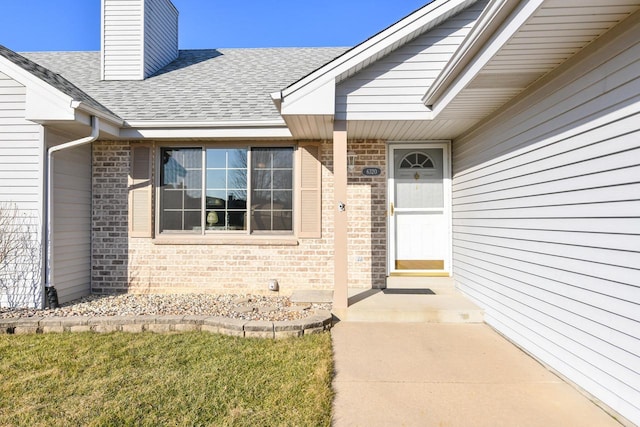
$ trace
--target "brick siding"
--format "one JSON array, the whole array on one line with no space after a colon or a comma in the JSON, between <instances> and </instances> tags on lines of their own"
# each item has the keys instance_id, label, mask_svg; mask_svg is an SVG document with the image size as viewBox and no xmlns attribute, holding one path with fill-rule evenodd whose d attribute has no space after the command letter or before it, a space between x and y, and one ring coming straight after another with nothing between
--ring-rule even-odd
<instances>
[{"instance_id":1,"label":"brick siding","mask_svg":"<svg viewBox=\"0 0 640 427\"><path fill-rule=\"evenodd\" d=\"M92 288L93 293L112 293L125 292L140 293L225 292L266 292L269 279L278 279L282 293L286 294L296 289L333 289L333 198L332 145L328 142L322 144L322 239L298 239L299 245L251 245L231 244L181 245L155 244L152 238L131 238L128 234L128 178L130 159L130 147L128 142L96 142L93 153L93 203ZM382 286L385 280L386 238L386 206L385 143L377 141L349 142L349 148L358 154L356 171L350 173L347 205L349 218L349 286L365 288ZM365 166L381 167L383 174L377 177L363 177L360 170Z\"/></svg>"}]
</instances>

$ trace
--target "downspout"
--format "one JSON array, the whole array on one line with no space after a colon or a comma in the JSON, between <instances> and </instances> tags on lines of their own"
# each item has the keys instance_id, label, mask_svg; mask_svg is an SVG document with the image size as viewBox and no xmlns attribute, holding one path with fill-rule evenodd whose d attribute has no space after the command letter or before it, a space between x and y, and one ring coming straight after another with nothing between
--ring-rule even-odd
<instances>
[{"instance_id":1,"label":"downspout","mask_svg":"<svg viewBox=\"0 0 640 427\"><path fill-rule=\"evenodd\" d=\"M47 200L46 217L46 270L45 293L50 308L55 308L59 306L57 295L53 281L54 260L53 249L53 218L52 214L53 210L53 153L91 143L97 139L99 135L99 119L95 116L91 116L91 122L92 130L90 135L86 137L51 147L47 148L47 160L46 164L47 174L46 199Z\"/></svg>"}]
</instances>

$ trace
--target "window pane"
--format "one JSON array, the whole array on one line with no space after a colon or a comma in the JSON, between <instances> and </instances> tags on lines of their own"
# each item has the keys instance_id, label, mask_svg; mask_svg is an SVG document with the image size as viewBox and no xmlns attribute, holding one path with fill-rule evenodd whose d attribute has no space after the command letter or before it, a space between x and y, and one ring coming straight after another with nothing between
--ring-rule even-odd
<instances>
[{"instance_id":1,"label":"window pane","mask_svg":"<svg viewBox=\"0 0 640 427\"><path fill-rule=\"evenodd\" d=\"M270 190L257 190L252 193L252 209L271 209L271 198L272 194Z\"/></svg>"},{"instance_id":2,"label":"window pane","mask_svg":"<svg viewBox=\"0 0 640 427\"><path fill-rule=\"evenodd\" d=\"M185 230L201 230L201 210L195 211L186 211L184 214L184 224Z\"/></svg>"},{"instance_id":3,"label":"window pane","mask_svg":"<svg viewBox=\"0 0 640 427\"><path fill-rule=\"evenodd\" d=\"M291 170L275 170L273 173L273 188L284 189L293 189L293 176Z\"/></svg>"},{"instance_id":4,"label":"window pane","mask_svg":"<svg viewBox=\"0 0 640 427\"><path fill-rule=\"evenodd\" d=\"M163 201L163 205L164 209L182 209L183 194L183 190L167 189L163 189L162 194Z\"/></svg>"},{"instance_id":5,"label":"window pane","mask_svg":"<svg viewBox=\"0 0 640 427\"><path fill-rule=\"evenodd\" d=\"M275 191L272 193L273 201L273 209L292 209L293 201L293 192L289 190L285 191Z\"/></svg>"},{"instance_id":6,"label":"window pane","mask_svg":"<svg viewBox=\"0 0 640 427\"><path fill-rule=\"evenodd\" d=\"M202 191L198 190L185 191L184 205L185 209L201 209L202 199Z\"/></svg>"},{"instance_id":7,"label":"window pane","mask_svg":"<svg viewBox=\"0 0 640 427\"><path fill-rule=\"evenodd\" d=\"M183 230L182 225L182 213L178 211L168 211L170 212L164 211L162 219L162 230Z\"/></svg>"},{"instance_id":8,"label":"window pane","mask_svg":"<svg viewBox=\"0 0 640 427\"><path fill-rule=\"evenodd\" d=\"M226 170L209 170L208 168L207 173L206 181L207 189L226 189Z\"/></svg>"},{"instance_id":9,"label":"window pane","mask_svg":"<svg viewBox=\"0 0 640 427\"><path fill-rule=\"evenodd\" d=\"M244 190L245 194L244 198L246 198L247 178L247 170L245 169L239 170L241 169L229 169L228 172L228 187L231 189L235 189Z\"/></svg>"},{"instance_id":10,"label":"window pane","mask_svg":"<svg viewBox=\"0 0 640 427\"><path fill-rule=\"evenodd\" d=\"M244 210L247 204L246 197L246 190L228 190L228 194L229 208L238 208L241 206Z\"/></svg>"},{"instance_id":11,"label":"window pane","mask_svg":"<svg viewBox=\"0 0 640 427\"><path fill-rule=\"evenodd\" d=\"M247 162L247 149L227 149L228 155L228 167L231 168L240 169L246 172L248 163Z\"/></svg>"},{"instance_id":12,"label":"window pane","mask_svg":"<svg viewBox=\"0 0 640 427\"><path fill-rule=\"evenodd\" d=\"M246 210L244 211L228 211L228 228L231 230L246 230Z\"/></svg>"},{"instance_id":13,"label":"window pane","mask_svg":"<svg viewBox=\"0 0 640 427\"><path fill-rule=\"evenodd\" d=\"M228 150L222 149L206 149L206 162L207 168L226 168L226 151Z\"/></svg>"},{"instance_id":14,"label":"window pane","mask_svg":"<svg viewBox=\"0 0 640 427\"><path fill-rule=\"evenodd\" d=\"M206 216L207 230L214 231L237 230L246 230L247 188L247 149L212 148L207 150L207 173L206 177L207 197L207 212Z\"/></svg>"},{"instance_id":15,"label":"window pane","mask_svg":"<svg viewBox=\"0 0 640 427\"><path fill-rule=\"evenodd\" d=\"M272 185L272 170L268 169L257 169L252 172L252 185L253 189L270 189Z\"/></svg>"},{"instance_id":16,"label":"window pane","mask_svg":"<svg viewBox=\"0 0 640 427\"><path fill-rule=\"evenodd\" d=\"M272 167L271 158L271 151L268 149L253 148L252 151L252 161L254 170L259 169L269 169Z\"/></svg>"},{"instance_id":17,"label":"window pane","mask_svg":"<svg viewBox=\"0 0 640 427\"><path fill-rule=\"evenodd\" d=\"M190 192L196 191L200 191L202 186L202 171L199 169L189 169L184 180L184 185L186 189Z\"/></svg>"},{"instance_id":18,"label":"window pane","mask_svg":"<svg viewBox=\"0 0 640 427\"><path fill-rule=\"evenodd\" d=\"M283 231L286 230L292 230L293 226L292 217L292 211L274 211L273 218L273 230Z\"/></svg>"},{"instance_id":19,"label":"window pane","mask_svg":"<svg viewBox=\"0 0 640 427\"><path fill-rule=\"evenodd\" d=\"M293 167L293 163L292 148L281 148L279 149L272 149L273 157L273 168L287 168L291 169Z\"/></svg>"},{"instance_id":20,"label":"window pane","mask_svg":"<svg viewBox=\"0 0 640 427\"><path fill-rule=\"evenodd\" d=\"M162 148L161 153L162 163L161 167L160 218L161 231L178 231L195 230L201 226L202 219L201 214L202 192L202 148Z\"/></svg>"},{"instance_id":21,"label":"window pane","mask_svg":"<svg viewBox=\"0 0 640 427\"><path fill-rule=\"evenodd\" d=\"M252 169L251 173L252 179L252 227L254 231L293 231L293 225L292 215L293 197L293 148L254 148L252 152Z\"/></svg>"},{"instance_id":22,"label":"window pane","mask_svg":"<svg viewBox=\"0 0 640 427\"><path fill-rule=\"evenodd\" d=\"M226 193L224 190L217 190L213 191L211 190L207 190L207 198L206 205L207 209L217 209L224 208Z\"/></svg>"}]
</instances>

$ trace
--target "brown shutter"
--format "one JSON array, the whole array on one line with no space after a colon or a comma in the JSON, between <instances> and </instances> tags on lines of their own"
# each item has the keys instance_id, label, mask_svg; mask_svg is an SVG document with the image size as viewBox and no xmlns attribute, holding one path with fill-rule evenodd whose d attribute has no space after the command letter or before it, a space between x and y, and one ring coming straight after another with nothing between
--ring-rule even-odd
<instances>
[{"instance_id":1,"label":"brown shutter","mask_svg":"<svg viewBox=\"0 0 640 427\"><path fill-rule=\"evenodd\" d=\"M321 238L321 217L322 213L321 196L321 167L320 154L321 148L319 143L300 143L298 150L298 194L297 201L298 237L303 238Z\"/></svg>"},{"instance_id":2,"label":"brown shutter","mask_svg":"<svg viewBox=\"0 0 640 427\"><path fill-rule=\"evenodd\" d=\"M150 145L142 145L136 144L131 146L131 158L129 182L129 231L131 237L153 237L152 216L152 151Z\"/></svg>"}]
</instances>

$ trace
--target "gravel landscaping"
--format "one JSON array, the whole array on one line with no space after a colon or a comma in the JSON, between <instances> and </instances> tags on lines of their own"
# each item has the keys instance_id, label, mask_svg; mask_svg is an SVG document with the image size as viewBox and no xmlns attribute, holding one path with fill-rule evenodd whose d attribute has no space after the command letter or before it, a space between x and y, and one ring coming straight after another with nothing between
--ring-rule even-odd
<instances>
[{"instance_id":1,"label":"gravel landscaping","mask_svg":"<svg viewBox=\"0 0 640 427\"><path fill-rule=\"evenodd\" d=\"M110 316L177 315L213 316L245 320L280 321L304 319L313 315L319 310L331 310L331 304L294 303L287 297L228 294L220 295L198 294L160 295L128 295L90 296L64 304L61 308L40 310L32 309L0 309L0 319L40 317Z\"/></svg>"}]
</instances>

